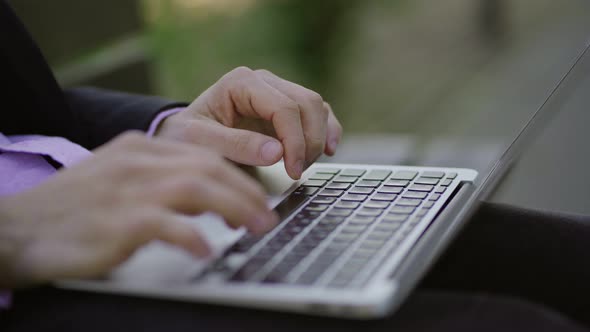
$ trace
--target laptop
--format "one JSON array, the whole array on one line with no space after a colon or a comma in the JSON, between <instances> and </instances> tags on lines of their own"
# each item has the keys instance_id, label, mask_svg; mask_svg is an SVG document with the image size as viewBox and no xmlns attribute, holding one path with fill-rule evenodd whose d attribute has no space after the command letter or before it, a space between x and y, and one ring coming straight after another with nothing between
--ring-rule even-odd
<instances>
[{"instance_id":1,"label":"laptop","mask_svg":"<svg viewBox=\"0 0 590 332\"><path fill-rule=\"evenodd\" d=\"M500 154L492 154L494 162L478 169L449 167L428 167L327 163L316 163L307 170L300 181L294 182L287 178L280 165L258 170L261 181L270 185L274 195L270 202L283 220L274 230L263 236L254 236L242 230L229 230L217 216L207 215L188 219L214 244L216 255L205 261L196 261L181 251L161 243L154 243L142 249L128 262L108 276L99 280L62 280L56 285L63 288L268 309L353 319L369 319L383 317L394 312L467 221L482 200L486 198L535 135L562 106L579 81L590 74L590 53L585 45L565 74L561 74L542 106L531 112L524 125L501 146Z\"/></svg>"}]
</instances>

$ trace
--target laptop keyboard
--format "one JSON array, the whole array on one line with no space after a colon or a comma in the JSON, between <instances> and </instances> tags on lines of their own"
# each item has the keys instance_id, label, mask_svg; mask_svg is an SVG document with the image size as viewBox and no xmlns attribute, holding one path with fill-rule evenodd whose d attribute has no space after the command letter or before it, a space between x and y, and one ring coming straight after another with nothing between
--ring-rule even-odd
<instances>
[{"instance_id":1,"label":"laptop keyboard","mask_svg":"<svg viewBox=\"0 0 590 332\"><path fill-rule=\"evenodd\" d=\"M365 280L369 278L372 270L377 267L382 259L391 254L430 210L456 178L458 174L433 171L420 172L409 170L402 171L323 168L315 169L313 174L276 208L283 221L276 230L265 236L245 235L215 264L216 268L227 268L225 260L235 254L248 256L246 262L228 274L229 282L253 282L266 284L319 285L330 287L362 286Z\"/></svg>"}]
</instances>

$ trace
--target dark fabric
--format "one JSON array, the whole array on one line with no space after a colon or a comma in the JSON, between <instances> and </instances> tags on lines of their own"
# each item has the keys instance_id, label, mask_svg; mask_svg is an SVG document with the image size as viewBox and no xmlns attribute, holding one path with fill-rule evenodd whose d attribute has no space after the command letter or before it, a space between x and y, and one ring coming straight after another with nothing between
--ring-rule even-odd
<instances>
[{"instance_id":1,"label":"dark fabric","mask_svg":"<svg viewBox=\"0 0 590 332\"><path fill-rule=\"evenodd\" d=\"M433 331L450 332L495 331L510 332L535 331L582 332L587 330L566 317L547 308L514 298L444 291L420 290L414 293L396 314L386 319L373 321L354 321L234 308L97 294L61 291L49 288L18 293L15 311L0 321L3 332L80 331L88 332L121 331L141 331L145 332L160 331L212 331L306 332L381 331L428 332Z\"/></svg>"},{"instance_id":2,"label":"dark fabric","mask_svg":"<svg viewBox=\"0 0 590 332\"><path fill-rule=\"evenodd\" d=\"M362 322L198 304L59 290L48 287L17 292L13 309L0 320L3 331L256 331L452 331L587 331L585 327L571 317L588 324L587 287L577 282L587 277L587 253L581 249L588 241L589 218L560 214L547 214L485 203L418 289L410 297L397 313L383 320ZM567 273L547 274L555 267ZM567 301L580 305L564 305Z\"/></svg>"},{"instance_id":3,"label":"dark fabric","mask_svg":"<svg viewBox=\"0 0 590 332\"><path fill-rule=\"evenodd\" d=\"M590 216L528 210L504 205L483 204L475 217L432 270L422 284L422 288L447 289L503 294L524 298L549 306L585 323L590 326Z\"/></svg>"},{"instance_id":4,"label":"dark fabric","mask_svg":"<svg viewBox=\"0 0 590 332\"><path fill-rule=\"evenodd\" d=\"M0 0L0 76L1 96L0 111L0 131L6 135L19 134L37 134L64 137L89 149L99 146L125 130L133 129L146 130L151 121L161 110L179 105L168 100L160 98L118 93L95 89L74 89L63 92L57 83L50 69L38 48L22 24L9 6L4 0Z\"/></svg>"}]
</instances>

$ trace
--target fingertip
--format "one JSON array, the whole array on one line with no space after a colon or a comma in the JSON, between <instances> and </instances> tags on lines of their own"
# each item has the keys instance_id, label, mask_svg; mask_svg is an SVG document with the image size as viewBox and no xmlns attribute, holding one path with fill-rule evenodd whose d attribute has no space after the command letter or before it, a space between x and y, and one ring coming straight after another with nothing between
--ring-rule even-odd
<instances>
[{"instance_id":1,"label":"fingertip","mask_svg":"<svg viewBox=\"0 0 590 332\"><path fill-rule=\"evenodd\" d=\"M255 217L253 221L250 225L249 230L253 233L257 235L261 235L265 234L270 231L276 227L279 221L278 215L273 211L271 211Z\"/></svg>"},{"instance_id":2,"label":"fingertip","mask_svg":"<svg viewBox=\"0 0 590 332\"><path fill-rule=\"evenodd\" d=\"M336 153L339 142L340 141L336 138L333 138L329 139L326 145L325 153L330 156L332 156Z\"/></svg>"},{"instance_id":3,"label":"fingertip","mask_svg":"<svg viewBox=\"0 0 590 332\"><path fill-rule=\"evenodd\" d=\"M192 251L193 255L198 258L206 258L212 255L213 252L209 244L205 242L205 241L201 239L201 241L196 241Z\"/></svg>"},{"instance_id":4,"label":"fingertip","mask_svg":"<svg viewBox=\"0 0 590 332\"><path fill-rule=\"evenodd\" d=\"M274 140L270 140L263 144L261 148L260 153L262 161L265 165L270 165L274 164L279 161L282 157L283 153L283 147L278 141Z\"/></svg>"},{"instance_id":5,"label":"fingertip","mask_svg":"<svg viewBox=\"0 0 590 332\"><path fill-rule=\"evenodd\" d=\"M293 164L289 167L286 162L285 164L285 168L288 174L293 180L297 180L301 179L302 174L304 170L304 161L302 160L298 160Z\"/></svg>"}]
</instances>

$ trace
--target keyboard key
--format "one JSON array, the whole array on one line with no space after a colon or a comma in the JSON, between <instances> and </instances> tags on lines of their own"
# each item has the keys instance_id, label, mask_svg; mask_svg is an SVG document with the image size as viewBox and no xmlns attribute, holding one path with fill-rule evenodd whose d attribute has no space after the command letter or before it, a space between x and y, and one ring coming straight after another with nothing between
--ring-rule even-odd
<instances>
[{"instance_id":1,"label":"keyboard key","mask_svg":"<svg viewBox=\"0 0 590 332\"><path fill-rule=\"evenodd\" d=\"M257 236L250 234L246 234L241 238L231 247L230 252L237 252L241 253L246 252L249 250L262 239L262 236Z\"/></svg>"},{"instance_id":2,"label":"keyboard key","mask_svg":"<svg viewBox=\"0 0 590 332\"><path fill-rule=\"evenodd\" d=\"M354 210L344 209L338 209L334 208L330 210L327 215L330 216L335 216L346 217L351 215L353 211Z\"/></svg>"},{"instance_id":3,"label":"keyboard key","mask_svg":"<svg viewBox=\"0 0 590 332\"><path fill-rule=\"evenodd\" d=\"M300 195L311 196L315 194L318 190L320 188L312 187L299 187L291 194L294 195Z\"/></svg>"},{"instance_id":4,"label":"keyboard key","mask_svg":"<svg viewBox=\"0 0 590 332\"><path fill-rule=\"evenodd\" d=\"M304 209L297 214L297 218L310 218L314 219L320 215L321 215L322 212L320 211L316 211L306 210Z\"/></svg>"},{"instance_id":5,"label":"keyboard key","mask_svg":"<svg viewBox=\"0 0 590 332\"><path fill-rule=\"evenodd\" d=\"M414 207L410 206L399 206L395 205L397 206L392 207L389 212L391 214L411 214L415 209Z\"/></svg>"},{"instance_id":6,"label":"keyboard key","mask_svg":"<svg viewBox=\"0 0 590 332\"><path fill-rule=\"evenodd\" d=\"M346 218L342 216L326 216L322 218L319 223L322 224L339 224L343 222Z\"/></svg>"},{"instance_id":7,"label":"keyboard key","mask_svg":"<svg viewBox=\"0 0 590 332\"><path fill-rule=\"evenodd\" d=\"M357 201L361 202L365 200L368 196L367 195L353 194L347 194L342 197L342 200L351 201Z\"/></svg>"},{"instance_id":8,"label":"keyboard key","mask_svg":"<svg viewBox=\"0 0 590 332\"><path fill-rule=\"evenodd\" d=\"M451 173L447 174L447 177L451 179L455 179L456 178L458 174L456 173Z\"/></svg>"},{"instance_id":9,"label":"keyboard key","mask_svg":"<svg viewBox=\"0 0 590 332\"><path fill-rule=\"evenodd\" d=\"M300 285L313 285L325 270L327 268L322 266L319 267L315 266L312 264L304 273L300 275L298 279L294 282L297 284Z\"/></svg>"},{"instance_id":10,"label":"keyboard key","mask_svg":"<svg viewBox=\"0 0 590 332\"><path fill-rule=\"evenodd\" d=\"M392 235L390 233L378 231L373 231L367 236L367 240L374 241L385 241L390 239Z\"/></svg>"},{"instance_id":11,"label":"keyboard key","mask_svg":"<svg viewBox=\"0 0 590 332\"><path fill-rule=\"evenodd\" d=\"M311 203L318 204L330 204L334 203L337 199L333 197L322 197L318 196L311 201Z\"/></svg>"},{"instance_id":12,"label":"keyboard key","mask_svg":"<svg viewBox=\"0 0 590 332\"><path fill-rule=\"evenodd\" d=\"M358 177L362 176L366 171L362 169L345 169L339 174L343 176Z\"/></svg>"},{"instance_id":13,"label":"keyboard key","mask_svg":"<svg viewBox=\"0 0 590 332\"><path fill-rule=\"evenodd\" d=\"M307 187L322 187L328 182L324 180L309 180L302 184L302 186Z\"/></svg>"},{"instance_id":14,"label":"keyboard key","mask_svg":"<svg viewBox=\"0 0 590 332\"><path fill-rule=\"evenodd\" d=\"M438 200L441 196L440 194L432 194L429 198L430 201L434 201Z\"/></svg>"},{"instance_id":15,"label":"keyboard key","mask_svg":"<svg viewBox=\"0 0 590 332\"><path fill-rule=\"evenodd\" d=\"M409 185L410 181L406 180L400 180L392 179L388 181L383 185L388 186L401 187L405 187Z\"/></svg>"},{"instance_id":16,"label":"keyboard key","mask_svg":"<svg viewBox=\"0 0 590 332\"><path fill-rule=\"evenodd\" d=\"M436 185L439 181L439 179L435 178L421 177L420 177L413 182L417 184Z\"/></svg>"},{"instance_id":17,"label":"keyboard key","mask_svg":"<svg viewBox=\"0 0 590 332\"><path fill-rule=\"evenodd\" d=\"M380 181L368 180L360 180L356 185L360 187L370 187L375 188L380 186Z\"/></svg>"},{"instance_id":18,"label":"keyboard key","mask_svg":"<svg viewBox=\"0 0 590 332\"><path fill-rule=\"evenodd\" d=\"M374 190L373 188L369 187L362 187L356 186L354 187L348 191L348 193L355 194L362 194L366 195L371 194Z\"/></svg>"},{"instance_id":19,"label":"keyboard key","mask_svg":"<svg viewBox=\"0 0 590 332\"><path fill-rule=\"evenodd\" d=\"M332 168L315 168L314 170L318 173L325 173L332 174L336 174L340 172L340 169Z\"/></svg>"},{"instance_id":20,"label":"keyboard key","mask_svg":"<svg viewBox=\"0 0 590 332\"><path fill-rule=\"evenodd\" d=\"M340 233L335 237L333 241L336 243L349 243L355 240L358 236L358 234L348 234Z\"/></svg>"},{"instance_id":21,"label":"keyboard key","mask_svg":"<svg viewBox=\"0 0 590 332\"><path fill-rule=\"evenodd\" d=\"M340 201L334 206L335 208L348 209L354 209L358 208L360 204L359 202L351 201Z\"/></svg>"},{"instance_id":22,"label":"keyboard key","mask_svg":"<svg viewBox=\"0 0 590 332\"><path fill-rule=\"evenodd\" d=\"M427 209L423 208L419 210L416 215L418 217L422 217L426 215L428 213L429 209Z\"/></svg>"},{"instance_id":23,"label":"keyboard key","mask_svg":"<svg viewBox=\"0 0 590 332\"><path fill-rule=\"evenodd\" d=\"M385 209L386 208L391 204L386 201L381 201L371 200L367 202L362 206L369 208Z\"/></svg>"},{"instance_id":24,"label":"keyboard key","mask_svg":"<svg viewBox=\"0 0 590 332\"><path fill-rule=\"evenodd\" d=\"M397 171L392 177L392 179L399 180L413 180L418 174L418 172L412 171Z\"/></svg>"},{"instance_id":25,"label":"keyboard key","mask_svg":"<svg viewBox=\"0 0 590 332\"><path fill-rule=\"evenodd\" d=\"M445 187L449 186L452 182L454 180L450 179L447 178L447 179L442 180L440 184L440 185Z\"/></svg>"},{"instance_id":26,"label":"keyboard key","mask_svg":"<svg viewBox=\"0 0 590 332\"><path fill-rule=\"evenodd\" d=\"M408 186L408 190L413 191L418 191L429 192L433 190L434 188L434 186L430 185L426 185L414 184L409 187Z\"/></svg>"},{"instance_id":27,"label":"keyboard key","mask_svg":"<svg viewBox=\"0 0 590 332\"><path fill-rule=\"evenodd\" d=\"M358 178L356 177L345 176L339 175L332 181L335 182L352 183L356 182Z\"/></svg>"},{"instance_id":28,"label":"keyboard key","mask_svg":"<svg viewBox=\"0 0 590 332\"><path fill-rule=\"evenodd\" d=\"M445 192L446 191L446 187L439 187L435 189L434 192L437 193L441 194Z\"/></svg>"},{"instance_id":29,"label":"keyboard key","mask_svg":"<svg viewBox=\"0 0 590 332\"><path fill-rule=\"evenodd\" d=\"M264 283L278 283L283 282L290 271L292 269L288 269L284 266L277 266L261 281Z\"/></svg>"},{"instance_id":30,"label":"keyboard key","mask_svg":"<svg viewBox=\"0 0 590 332\"><path fill-rule=\"evenodd\" d=\"M306 206L304 210L309 211L317 211L321 212L326 210L329 206L330 205L326 205L322 204L321 205L315 204L309 204L311 205Z\"/></svg>"},{"instance_id":31,"label":"keyboard key","mask_svg":"<svg viewBox=\"0 0 590 332\"><path fill-rule=\"evenodd\" d=\"M261 266L250 264L247 263L237 271L234 275L230 277L229 281L244 281L248 280L254 276L261 268Z\"/></svg>"},{"instance_id":32,"label":"keyboard key","mask_svg":"<svg viewBox=\"0 0 590 332\"><path fill-rule=\"evenodd\" d=\"M407 220L408 216L407 214L388 214L384 216L381 222L384 223L399 223L403 222Z\"/></svg>"},{"instance_id":33,"label":"keyboard key","mask_svg":"<svg viewBox=\"0 0 590 332\"><path fill-rule=\"evenodd\" d=\"M368 225L356 225L348 224L342 229L341 233L346 234L359 234L366 230L367 226Z\"/></svg>"},{"instance_id":34,"label":"keyboard key","mask_svg":"<svg viewBox=\"0 0 590 332\"><path fill-rule=\"evenodd\" d=\"M403 191L403 187L392 187L384 186L380 188L379 187L378 192L381 193L395 194L399 194Z\"/></svg>"},{"instance_id":35,"label":"keyboard key","mask_svg":"<svg viewBox=\"0 0 590 332\"><path fill-rule=\"evenodd\" d=\"M379 232L391 234L398 230L401 226L401 224L399 223L383 223L385 224L380 224L375 227L374 230L375 231L379 231Z\"/></svg>"},{"instance_id":36,"label":"keyboard key","mask_svg":"<svg viewBox=\"0 0 590 332\"><path fill-rule=\"evenodd\" d=\"M342 267L347 269L349 268L355 272L355 275L367 262L367 261L371 259L375 254L375 252L371 250L361 249L360 248L355 251L351 257L351 259L359 263L352 263L349 261Z\"/></svg>"},{"instance_id":37,"label":"keyboard key","mask_svg":"<svg viewBox=\"0 0 590 332\"><path fill-rule=\"evenodd\" d=\"M364 225L372 224L376 219L375 217L367 216L354 216L354 217L350 219L349 223L355 225L363 224Z\"/></svg>"},{"instance_id":38,"label":"keyboard key","mask_svg":"<svg viewBox=\"0 0 590 332\"><path fill-rule=\"evenodd\" d=\"M325 189L324 189L317 195L321 196L338 197L342 195L345 192L341 190Z\"/></svg>"},{"instance_id":39,"label":"keyboard key","mask_svg":"<svg viewBox=\"0 0 590 332\"><path fill-rule=\"evenodd\" d=\"M350 187L350 184L349 183L333 182L326 186L327 189L346 190Z\"/></svg>"},{"instance_id":40,"label":"keyboard key","mask_svg":"<svg viewBox=\"0 0 590 332\"><path fill-rule=\"evenodd\" d=\"M396 203L399 205L410 206L415 206L413 207L419 206L422 202L422 200L418 199L402 198L400 199L398 199Z\"/></svg>"},{"instance_id":41,"label":"keyboard key","mask_svg":"<svg viewBox=\"0 0 590 332\"><path fill-rule=\"evenodd\" d=\"M381 201L392 201L396 199L397 195L393 194L378 193L373 196L372 195L372 200Z\"/></svg>"},{"instance_id":42,"label":"keyboard key","mask_svg":"<svg viewBox=\"0 0 590 332\"><path fill-rule=\"evenodd\" d=\"M279 216L279 220L284 220L289 216L309 199L307 195L297 194L291 194L284 200L276 206L274 210Z\"/></svg>"},{"instance_id":43,"label":"keyboard key","mask_svg":"<svg viewBox=\"0 0 590 332\"><path fill-rule=\"evenodd\" d=\"M383 210L379 209L365 208L363 208L356 212L357 217L358 216L371 216L375 217L378 216L382 214Z\"/></svg>"},{"instance_id":44,"label":"keyboard key","mask_svg":"<svg viewBox=\"0 0 590 332\"><path fill-rule=\"evenodd\" d=\"M387 242L382 240L380 241L366 239L361 243L360 248L372 250L378 250L383 247L383 245Z\"/></svg>"},{"instance_id":45,"label":"keyboard key","mask_svg":"<svg viewBox=\"0 0 590 332\"><path fill-rule=\"evenodd\" d=\"M426 201L423 205L422 207L428 209L432 207L435 203L434 201Z\"/></svg>"},{"instance_id":46,"label":"keyboard key","mask_svg":"<svg viewBox=\"0 0 590 332\"><path fill-rule=\"evenodd\" d=\"M373 180L382 181L386 179L391 173L391 171L387 170L372 170L362 179L367 180Z\"/></svg>"},{"instance_id":47,"label":"keyboard key","mask_svg":"<svg viewBox=\"0 0 590 332\"><path fill-rule=\"evenodd\" d=\"M334 176L334 174L326 173L319 173L319 172L314 174L308 179L317 180L329 180L333 178Z\"/></svg>"},{"instance_id":48,"label":"keyboard key","mask_svg":"<svg viewBox=\"0 0 590 332\"><path fill-rule=\"evenodd\" d=\"M426 171L421 174L422 177L438 178L439 179L444 177L445 175L445 173L444 172L436 171Z\"/></svg>"},{"instance_id":49,"label":"keyboard key","mask_svg":"<svg viewBox=\"0 0 590 332\"><path fill-rule=\"evenodd\" d=\"M405 198L419 199L423 199L427 197L428 194L426 192L410 191L406 191L403 195L402 197Z\"/></svg>"}]
</instances>

